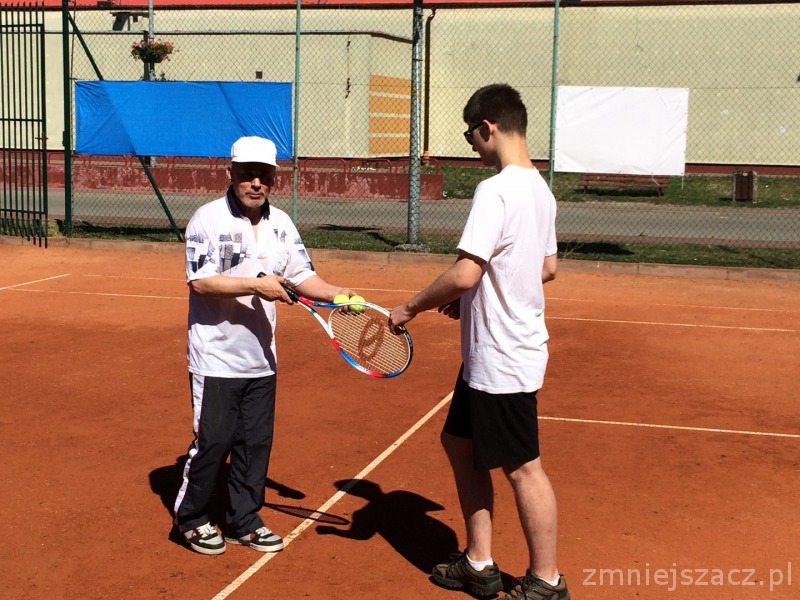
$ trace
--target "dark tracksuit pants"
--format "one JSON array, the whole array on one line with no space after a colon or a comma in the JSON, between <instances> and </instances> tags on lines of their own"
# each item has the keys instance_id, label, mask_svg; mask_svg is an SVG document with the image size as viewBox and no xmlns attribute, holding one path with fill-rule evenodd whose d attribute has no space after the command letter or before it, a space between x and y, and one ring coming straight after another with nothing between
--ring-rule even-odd
<instances>
[{"instance_id":1,"label":"dark tracksuit pants","mask_svg":"<svg viewBox=\"0 0 800 600\"><path fill-rule=\"evenodd\" d=\"M183 472L183 481L174 505L175 523L180 531L185 532L209 522L209 508L221 470L230 454L230 470L228 480L229 503L226 511L224 533L229 536L241 537L263 526L263 522L258 513L264 501L266 478L273 438L276 384L276 375L253 379L208 377L190 374L194 416L194 439L188 450L188 457Z\"/></svg>"}]
</instances>

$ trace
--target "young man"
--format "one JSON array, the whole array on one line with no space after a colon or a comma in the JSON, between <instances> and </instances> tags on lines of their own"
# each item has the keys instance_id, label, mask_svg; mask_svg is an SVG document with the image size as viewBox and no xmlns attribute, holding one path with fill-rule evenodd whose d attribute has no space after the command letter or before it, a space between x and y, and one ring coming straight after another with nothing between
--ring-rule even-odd
<instances>
[{"instance_id":1,"label":"young man","mask_svg":"<svg viewBox=\"0 0 800 600\"><path fill-rule=\"evenodd\" d=\"M462 364L441 438L453 471L467 534L467 548L451 562L437 565L431 574L435 582L450 589L466 589L475 595L490 595L502 590L500 571L492 559L492 531L493 493L490 469L501 467L511 485L529 552L529 568L504 599L569 600L565 578L559 574L556 561L557 510L554 492L539 459L536 393L542 385L548 357L544 309L543 283L553 279L556 271L555 199L529 158L526 141L527 111L517 91L507 85L495 84L478 89L464 107L465 138L487 166L495 167L499 173L477 185L470 213L460 241L456 263L406 303L391 310L389 327L399 328L421 312L437 307L447 316L460 320Z\"/></svg>"},{"instance_id":2,"label":"young man","mask_svg":"<svg viewBox=\"0 0 800 600\"><path fill-rule=\"evenodd\" d=\"M277 365L275 341L276 311L274 301L293 303L282 286L287 284L306 297L330 302L338 293L355 294L351 290L333 286L317 276L297 230L287 214L269 205L268 197L276 175L276 148L272 141L258 137L242 137L231 148L230 185L226 196L199 207L186 228L186 272L189 289L188 354L192 398L194 438L189 448L181 485L174 507L174 523L192 549L202 554L221 554L227 545L210 521L209 508L220 472L230 454L228 485L229 502L225 516L225 540L267 553L283 549L283 540L264 525L259 513L263 501L273 435Z\"/></svg>"}]
</instances>

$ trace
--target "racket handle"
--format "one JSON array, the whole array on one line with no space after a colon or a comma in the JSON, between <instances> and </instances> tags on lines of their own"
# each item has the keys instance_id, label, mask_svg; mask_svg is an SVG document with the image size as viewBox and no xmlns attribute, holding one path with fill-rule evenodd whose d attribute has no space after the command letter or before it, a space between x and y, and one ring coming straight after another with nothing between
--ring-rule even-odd
<instances>
[{"instance_id":1,"label":"racket handle","mask_svg":"<svg viewBox=\"0 0 800 600\"><path fill-rule=\"evenodd\" d=\"M299 297L297 293L293 290L285 286L283 286L287 294L293 302L297 302Z\"/></svg>"},{"instance_id":2,"label":"racket handle","mask_svg":"<svg viewBox=\"0 0 800 600\"><path fill-rule=\"evenodd\" d=\"M287 294L293 302L298 302L298 294L293 290L284 285L282 286ZM258 278L265 277L267 273L261 272L257 275Z\"/></svg>"}]
</instances>

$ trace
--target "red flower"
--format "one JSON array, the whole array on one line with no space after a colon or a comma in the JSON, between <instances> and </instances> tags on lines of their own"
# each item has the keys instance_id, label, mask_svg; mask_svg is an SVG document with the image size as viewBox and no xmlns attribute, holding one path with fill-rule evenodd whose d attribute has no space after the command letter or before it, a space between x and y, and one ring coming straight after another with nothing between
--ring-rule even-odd
<instances>
[{"instance_id":1,"label":"red flower","mask_svg":"<svg viewBox=\"0 0 800 600\"><path fill-rule=\"evenodd\" d=\"M165 60L169 60L169 56L175 51L174 45L170 42L166 42L159 40L143 40L132 44L131 52L131 56L135 59L150 63L159 63Z\"/></svg>"}]
</instances>

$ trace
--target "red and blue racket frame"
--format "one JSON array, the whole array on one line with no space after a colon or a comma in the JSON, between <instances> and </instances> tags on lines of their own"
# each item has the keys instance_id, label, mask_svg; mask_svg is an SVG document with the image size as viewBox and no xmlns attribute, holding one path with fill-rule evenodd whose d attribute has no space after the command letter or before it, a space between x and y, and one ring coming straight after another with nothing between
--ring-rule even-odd
<instances>
[{"instance_id":1,"label":"red and blue racket frame","mask_svg":"<svg viewBox=\"0 0 800 600\"><path fill-rule=\"evenodd\" d=\"M301 295L291 288L283 286L292 301L306 309L317 321L328 335L334 347L348 364L359 371L370 376L380 378L389 378L398 376L408 368L413 356L413 343L407 330L403 328L396 334L388 328L389 311L381 306L364 301L340 303L324 302L312 300ZM326 320L316 309L332 309Z\"/></svg>"}]
</instances>

